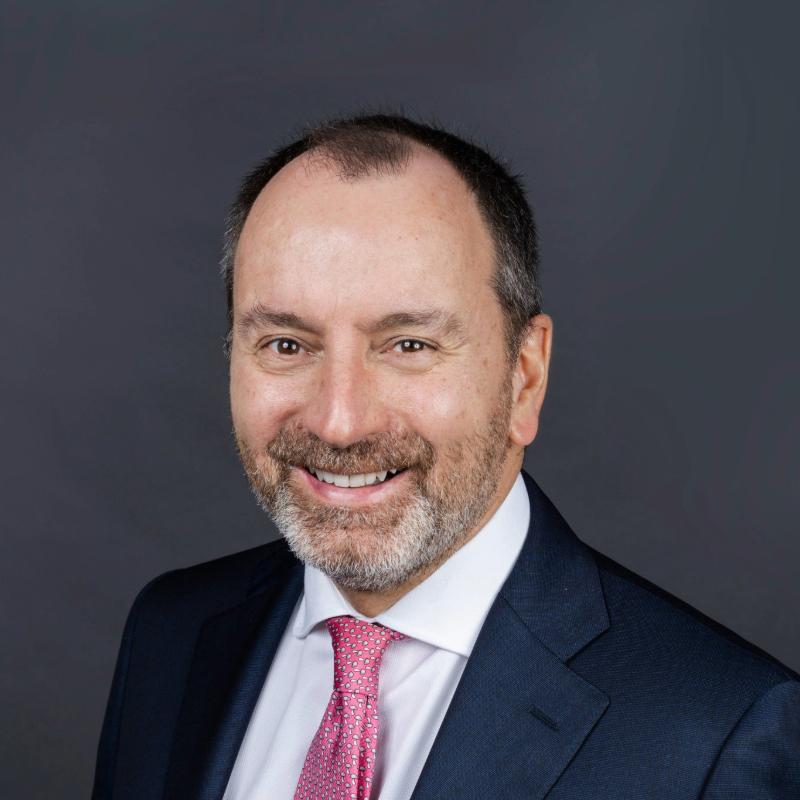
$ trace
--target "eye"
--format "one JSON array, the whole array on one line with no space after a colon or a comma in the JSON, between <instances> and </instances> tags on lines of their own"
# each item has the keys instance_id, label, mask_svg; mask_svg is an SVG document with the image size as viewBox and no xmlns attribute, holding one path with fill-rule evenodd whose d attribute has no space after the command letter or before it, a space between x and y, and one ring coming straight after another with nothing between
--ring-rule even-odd
<instances>
[{"instance_id":1,"label":"eye","mask_svg":"<svg viewBox=\"0 0 800 800\"><path fill-rule=\"evenodd\" d=\"M267 345L268 348L280 355L290 356L299 354L304 349L295 340L284 337L270 341Z\"/></svg>"},{"instance_id":2,"label":"eye","mask_svg":"<svg viewBox=\"0 0 800 800\"><path fill-rule=\"evenodd\" d=\"M398 342L394 345L393 349L399 352L407 354L417 353L421 352L430 346L425 343L418 340L406 339Z\"/></svg>"}]
</instances>

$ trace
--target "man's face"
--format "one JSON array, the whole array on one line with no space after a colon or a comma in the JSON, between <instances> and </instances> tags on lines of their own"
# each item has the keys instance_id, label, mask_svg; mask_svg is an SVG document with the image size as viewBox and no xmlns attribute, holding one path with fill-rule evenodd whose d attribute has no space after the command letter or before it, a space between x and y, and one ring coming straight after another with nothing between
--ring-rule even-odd
<instances>
[{"instance_id":1,"label":"man's face","mask_svg":"<svg viewBox=\"0 0 800 800\"><path fill-rule=\"evenodd\" d=\"M393 587L439 564L471 534L487 512L503 473L518 470L521 449L509 444L509 420L512 404L511 371L506 351L503 314L490 282L495 268L492 241L472 196L453 168L437 156L420 149L402 175L343 182L325 166L302 157L289 164L264 189L246 222L237 252L234 289L234 327L231 358L231 402L238 447L255 492L299 556L351 589L378 590Z\"/></svg>"}]
</instances>

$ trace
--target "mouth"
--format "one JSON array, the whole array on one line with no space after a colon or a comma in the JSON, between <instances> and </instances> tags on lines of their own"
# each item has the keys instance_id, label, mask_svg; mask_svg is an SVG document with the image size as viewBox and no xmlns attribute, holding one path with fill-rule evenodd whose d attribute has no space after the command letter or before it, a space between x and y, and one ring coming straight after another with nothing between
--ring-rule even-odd
<instances>
[{"instance_id":1,"label":"mouth","mask_svg":"<svg viewBox=\"0 0 800 800\"><path fill-rule=\"evenodd\" d=\"M356 488L379 485L390 481L404 472L404 468L395 468L374 472L355 474L336 474L309 466L304 468L319 481L330 484L340 488Z\"/></svg>"}]
</instances>

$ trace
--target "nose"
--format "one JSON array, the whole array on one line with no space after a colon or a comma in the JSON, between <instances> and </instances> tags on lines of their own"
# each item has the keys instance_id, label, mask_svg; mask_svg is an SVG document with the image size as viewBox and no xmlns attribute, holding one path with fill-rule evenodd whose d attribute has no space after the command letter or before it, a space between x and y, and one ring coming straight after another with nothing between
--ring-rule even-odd
<instances>
[{"instance_id":1,"label":"nose","mask_svg":"<svg viewBox=\"0 0 800 800\"><path fill-rule=\"evenodd\" d=\"M305 409L304 420L306 428L332 447L343 448L366 437L384 431L387 422L385 408L379 396L377 381L356 354L333 358L329 356L319 370L310 401Z\"/></svg>"}]
</instances>

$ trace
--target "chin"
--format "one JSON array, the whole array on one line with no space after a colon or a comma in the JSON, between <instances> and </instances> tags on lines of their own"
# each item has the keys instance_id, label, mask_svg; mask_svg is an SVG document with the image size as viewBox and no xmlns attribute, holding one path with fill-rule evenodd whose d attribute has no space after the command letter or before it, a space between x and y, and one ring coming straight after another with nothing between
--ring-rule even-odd
<instances>
[{"instance_id":1,"label":"chin","mask_svg":"<svg viewBox=\"0 0 800 800\"><path fill-rule=\"evenodd\" d=\"M297 518L288 520L285 515L275 520L291 549L301 561L321 571L341 586L358 591L382 591L402 585L428 566L432 560L438 557L444 540L441 529L426 511L412 506L406 509L401 519L383 520L383 525L362 525L350 524L339 526L301 524Z\"/></svg>"}]
</instances>

